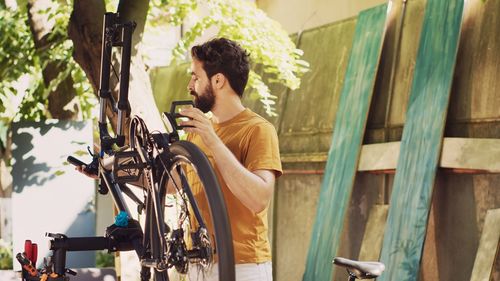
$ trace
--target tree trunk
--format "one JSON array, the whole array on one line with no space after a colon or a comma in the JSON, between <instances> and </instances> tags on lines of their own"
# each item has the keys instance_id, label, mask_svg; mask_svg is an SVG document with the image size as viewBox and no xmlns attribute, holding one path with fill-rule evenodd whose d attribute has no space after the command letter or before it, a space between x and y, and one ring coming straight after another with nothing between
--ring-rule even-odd
<instances>
[{"instance_id":1,"label":"tree trunk","mask_svg":"<svg viewBox=\"0 0 500 281\"><path fill-rule=\"evenodd\" d=\"M48 38L54 26L54 21L48 19L48 14L43 12L43 10L47 9L51 3L51 0L29 0L27 5L28 13L28 20L37 52L43 52L51 46ZM52 118L61 119L76 119L78 112L76 106L71 110L63 108L76 97L76 93L73 87L74 82L70 74L66 79L61 82L54 91L51 91L48 97L48 109ZM63 61L50 61L42 71L42 74L45 86L48 87L51 81L57 77L61 71L64 71L65 65Z\"/></svg>"},{"instance_id":2,"label":"tree trunk","mask_svg":"<svg viewBox=\"0 0 500 281\"><path fill-rule=\"evenodd\" d=\"M118 11L123 20L134 20L137 25L133 38L133 56L131 61L129 91L129 100L131 107L131 115L139 115L144 119L150 130L164 130L160 115L157 111L148 74L140 54L139 43L141 39L149 4L148 0L121 0ZM102 31L103 16L105 12L105 6L103 0L75 0L68 30L69 36L74 44L74 58L82 67L90 81L97 96L99 87ZM112 74L110 82L110 87L116 100L118 93L118 83ZM116 128L117 116L108 108L106 112L108 117L111 121L113 128ZM125 131L128 136L128 120Z\"/></svg>"},{"instance_id":3,"label":"tree trunk","mask_svg":"<svg viewBox=\"0 0 500 281\"><path fill-rule=\"evenodd\" d=\"M143 34L146 21L147 13L149 6L149 0L123 0L119 2L118 10L120 15L123 21L135 21L136 27L133 34L132 41L132 56L135 56L137 53L139 44L142 39L142 34Z\"/></svg>"},{"instance_id":4,"label":"tree trunk","mask_svg":"<svg viewBox=\"0 0 500 281\"><path fill-rule=\"evenodd\" d=\"M132 110L131 115L137 115L144 119L150 131L156 130L165 131L164 126L156 106L148 73L146 71L146 67L143 60L140 45L149 7L149 0L121 0L118 7L118 11L123 21L134 21L137 25L133 34L132 49L132 59L130 72L129 99Z\"/></svg>"}]
</instances>

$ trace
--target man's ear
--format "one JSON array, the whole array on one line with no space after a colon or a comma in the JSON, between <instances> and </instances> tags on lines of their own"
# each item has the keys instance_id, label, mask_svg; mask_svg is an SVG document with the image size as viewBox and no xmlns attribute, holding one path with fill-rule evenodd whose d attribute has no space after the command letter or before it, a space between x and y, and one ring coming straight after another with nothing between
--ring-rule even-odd
<instances>
[{"instance_id":1,"label":"man's ear","mask_svg":"<svg viewBox=\"0 0 500 281\"><path fill-rule=\"evenodd\" d=\"M213 84L214 88L219 89L223 88L227 81L225 76L221 73L216 73L212 78L212 86Z\"/></svg>"}]
</instances>

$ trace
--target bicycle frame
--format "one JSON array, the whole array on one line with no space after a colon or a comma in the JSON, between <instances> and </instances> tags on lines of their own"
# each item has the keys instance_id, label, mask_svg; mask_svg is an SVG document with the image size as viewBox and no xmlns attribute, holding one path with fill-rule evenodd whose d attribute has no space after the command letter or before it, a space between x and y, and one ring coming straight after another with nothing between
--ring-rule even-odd
<instances>
[{"instance_id":1,"label":"bicycle frame","mask_svg":"<svg viewBox=\"0 0 500 281\"><path fill-rule=\"evenodd\" d=\"M133 31L136 25L134 22L128 22L121 24L118 23L118 15L113 13L105 13L104 18L101 55L101 68L99 96L100 100L99 130L101 145L101 151L110 154L112 145L116 144L120 147L124 146L125 140L123 131L124 127L125 116L130 114L130 107L128 102L128 98L131 52L131 40ZM122 46L122 54L120 76L120 88L117 107L118 114L117 133L116 137L112 138L107 130L106 113L108 102L111 101L114 110L114 103L109 84L112 50L114 46Z\"/></svg>"}]
</instances>

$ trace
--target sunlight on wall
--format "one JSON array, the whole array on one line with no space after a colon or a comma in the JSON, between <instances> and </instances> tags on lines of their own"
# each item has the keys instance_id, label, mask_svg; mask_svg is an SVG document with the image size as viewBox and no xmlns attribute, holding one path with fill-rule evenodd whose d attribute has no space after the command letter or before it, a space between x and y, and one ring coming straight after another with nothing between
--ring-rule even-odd
<instances>
[{"instance_id":1,"label":"sunlight on wall","mask_svg":"<svg viewBox=\"0 0 500 281\"><path fill-rule=\"evenodd\" d=\"M38 265L49 252L46 242L50 239L45 237L45 232L62 233L72 237L95 236L95 216L94 203L95 185L93 180L83 176L74 170L73 166L64 163L68 155L81 155L85 153L87 145L92 144L92 122L45 121L45 123L31 122L14 123L12 127L13 134L12 167L13 183L12 206L13 249L15 254L24 250L24 241L28 238L39 245ZM77 252L68 254L67 267L95 267L95 252ZM89 161L90 156L82 156L83 161ZM19 269L19 263L14 263L15 269Z\"/></svg>"}]
</instances>

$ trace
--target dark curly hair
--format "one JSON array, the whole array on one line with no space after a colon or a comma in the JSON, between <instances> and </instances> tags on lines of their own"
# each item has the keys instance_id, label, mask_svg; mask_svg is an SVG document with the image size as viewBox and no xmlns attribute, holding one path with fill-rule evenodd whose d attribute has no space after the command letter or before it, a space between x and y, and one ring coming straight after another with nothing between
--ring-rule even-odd
<instances>
[{"instance_id":1,"label":"dark curly hair","mask_svg":"<svg viewBox=\"0 0 500 281\"><path fill-rule=\"evenodd\" d=\"M216 38L199 45L192 47L191 52L192 57L202 62L203 64L203 68L209 78L218 73L222 73L227 78L232 89L241 97L243 93L248 80L249 70L249 55L239 44L231 40L224 38Z\"/></svg>"}]
</instances>

